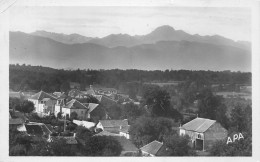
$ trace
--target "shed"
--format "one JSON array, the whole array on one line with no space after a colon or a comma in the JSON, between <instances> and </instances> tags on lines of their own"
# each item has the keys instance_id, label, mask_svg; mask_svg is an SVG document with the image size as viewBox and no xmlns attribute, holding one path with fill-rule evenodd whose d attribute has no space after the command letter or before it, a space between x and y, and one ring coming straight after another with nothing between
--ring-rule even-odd
<instances>
[{"instance_id":1,"label":"shed","mask_svg":"<svg viewBox=\"0 0 260 162\"><path fill-rule=\"evenodd\" d=\"M226 129L225 128L221 126L222 125L215 120L214 120L203 118L199 118L199 117L194 119L180 127L180 135L187 135L191 138L191 142L193 147L198 150L202 150L204 151L210 149L214 142L215 142L218 140L222 140L226 138L228 133Z\"/></svg>"}]
</instances>

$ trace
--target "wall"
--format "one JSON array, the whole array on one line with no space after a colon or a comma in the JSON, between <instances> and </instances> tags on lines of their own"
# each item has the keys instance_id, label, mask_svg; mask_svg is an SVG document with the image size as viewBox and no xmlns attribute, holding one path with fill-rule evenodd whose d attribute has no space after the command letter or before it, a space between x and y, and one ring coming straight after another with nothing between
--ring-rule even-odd
<instances>
[{"instance_id":1,"label":"wall","mask_svg":"<svg viewBox=\"0 0 260 162\"><path fill-rule=\"evenodd\" d=\"M209 150L215 141L216 142L218 140L222 140L226 138L227 138L227 134L228 134L227 130L220 125L222 124L216 123L210 127L205 133L204 131L204 137L205 139L204 144L204 148L205 150Z\"/></svg>"}]
</instances>

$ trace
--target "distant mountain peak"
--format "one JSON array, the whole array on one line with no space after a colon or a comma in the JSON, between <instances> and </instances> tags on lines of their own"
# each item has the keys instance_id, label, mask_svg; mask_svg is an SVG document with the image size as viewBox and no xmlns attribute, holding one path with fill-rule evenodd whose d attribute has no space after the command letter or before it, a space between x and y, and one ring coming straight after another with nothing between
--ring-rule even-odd
<instances>
[{"instance_id":1,"label":"distant mountain peak","mask_svg":"<svg viewBox=\"0 0 260 162\"><path fill-rule=\"evenodd\" d=\"M173 32L176 30L174 28L168 25L164 25L159 27L158 27L153 31L150 33L168 33Z\"/></svg>"}]
</instances>

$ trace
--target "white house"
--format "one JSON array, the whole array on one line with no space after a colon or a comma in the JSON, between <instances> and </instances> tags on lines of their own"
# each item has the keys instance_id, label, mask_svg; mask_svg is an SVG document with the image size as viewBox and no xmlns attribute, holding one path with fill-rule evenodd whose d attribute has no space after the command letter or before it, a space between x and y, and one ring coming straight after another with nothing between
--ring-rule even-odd
<instances>
[{"instance_id":1,"label":"white house","mask_svg":"<svg viewBox=\"0 0 260 162\"><path fill-rule=\"evenodd\" d=\"M55 106L57 99L57 98L52 95L47 93L43 91L41 91L37 93L29 98L28 97L28 101L30 101L34 103L35 111L36 112L42 115L47 115L51 113L54 113Z\"/></svg>"},{"instance_id":2,"label":"white house","mask_svg":"<svg viewBox=\"0 0 260 162\"><path fill-rule=\"evenodd\" d=\"M72 99L72 100L68 102L64 105L61 108L61 112L63 116L70 117L72 112L78 113L77 114L78 119L82 120L86 120L86 119L90 118L90 116L88 112L88 107L87 107L75 99Z\"/></svg>"}]
</instances>

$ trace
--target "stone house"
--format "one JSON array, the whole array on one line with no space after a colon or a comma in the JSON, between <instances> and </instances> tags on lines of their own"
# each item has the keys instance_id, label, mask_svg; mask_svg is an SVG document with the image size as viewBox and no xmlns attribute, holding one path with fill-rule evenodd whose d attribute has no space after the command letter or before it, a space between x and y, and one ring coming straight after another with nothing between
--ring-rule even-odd
<instances>
[{"instance_id":1,"label":"stone house","mask_svg":"<svg viewBox=\"0 0 260 162\"><path fill-rule=\"evenodd\" d=\"M226 129L219 123L215 120L213 120L202 118L197 117L189 122L180 127L180 135L187 135L191 138L191 142L193 147L198 150L203 150L201 151L209 150L213 144L215 142L218 140L222 140L226 138L227 138L228 133Z\"/></svg>"}]
</instances>

